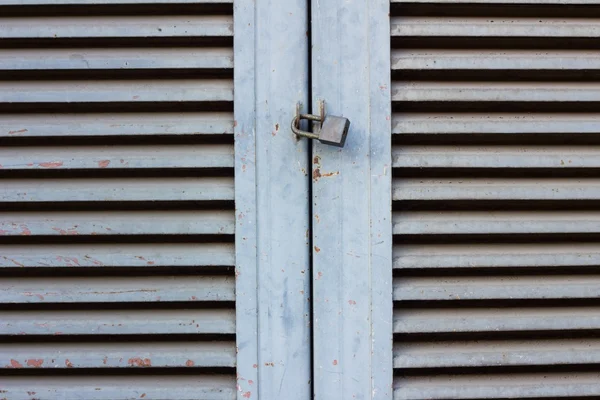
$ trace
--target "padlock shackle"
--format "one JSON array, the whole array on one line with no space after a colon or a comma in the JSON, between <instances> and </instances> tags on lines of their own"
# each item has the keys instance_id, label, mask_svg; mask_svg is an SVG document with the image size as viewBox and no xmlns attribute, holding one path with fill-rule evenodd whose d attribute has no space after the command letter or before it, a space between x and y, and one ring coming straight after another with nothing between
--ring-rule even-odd
<instances>
[{"instance_id":1,"label":"padlock shackle","mask_svg":"<svg viewBox=\"0 0 600 400\"><path fill-rule=\"evenodd\" d=\"M323 122L322 121L321 117L316 115L310 114L299 114L292 120L291 127L292 131L295 135L317 140L319 139L319 135L317 134L301 130L299 126L302 119L319 122Z\"/></svg>"}]
</instances>

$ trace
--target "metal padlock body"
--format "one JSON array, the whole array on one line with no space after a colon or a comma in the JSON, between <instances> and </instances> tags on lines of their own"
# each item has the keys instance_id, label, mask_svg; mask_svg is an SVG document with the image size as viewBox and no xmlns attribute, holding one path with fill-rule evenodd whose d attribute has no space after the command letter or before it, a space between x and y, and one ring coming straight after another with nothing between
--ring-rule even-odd
<instances>
[{"instance_id":1,"label":"metal padlock body","mask_svg":"<svg viewBox=\"0 0 600 400\"><path fill-rule=\"evenodd\" d=\"M350 121L346 118L328 115L323 122L317 139L322 143L338 147L343 147L345 143L350 125Z\"/></svg>"}]
</instances>

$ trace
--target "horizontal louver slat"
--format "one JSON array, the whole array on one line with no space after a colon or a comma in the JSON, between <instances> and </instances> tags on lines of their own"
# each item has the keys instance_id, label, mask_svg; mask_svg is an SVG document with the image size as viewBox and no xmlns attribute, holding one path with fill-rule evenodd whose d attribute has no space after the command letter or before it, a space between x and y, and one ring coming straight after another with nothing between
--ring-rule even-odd
<instances>
[{"instance_id":1,"label":"horizontal louver slat","mask_svg":"<svg viewBox=\"0 0 600 400\"><path fill-rule=\"evenodd\" d=\"M70 344L56 343L52 348L42 345L21 344L18 349L0 345L0 364L9 369L33 369L37 368L48 369L81 368L135 368L160 367L164 368L183 367L234 367L236 359L235 354L235 344L231 342L216 342L204 343L184 342L163 344L159 342L150 343L133 344L124 343L112 344Z\"/></svg>"},{"instance_id":2,"label":"horizontal louver slat","mask_svg":"<svg viewBox=\"0 0 600 400\"><path fill-rule=\"evenodd\" d=\"M182 102L186 101L195 102L227 102L233 100L233 86L230 80L198 80L177 80L160 82L151 80L146 81L142 80L121 82L122 81L49 82L45 81L39 82L0 83L0 103L102 103L121 102Z\"/></svg>"},{"instance_id":3,"label":"horizontal louver slat","mask_svg":"<svg viewBox=\"0 0 600 400\"><path fill-rule=\"evenodd\" d=\"M78 16L76 17L44 18L43 23L39 23L37 19L24 17L0 18L0 39L17 39L26 38L31 39L90 38L123 38L136 37L140 38L159 37L207 37L232 36L233 30L233 19L228 16L107 16L84 17Z\"/></svg>"},{"instance_id":4,"label":"horizontal louver slat","mask_svg":"<svg viewBox=\"0 0 600 400\"><path fill-rule=\"evenodd\" d=\"M113 310L33 311L0 311L0 335L142 335L197 334L235 334L235 319L234 310L225 309L169 310L165 312L144 309L142 310Z\"/></svg>"},{"instance_id":5,"label":"horizontal louver slat","mask_svg":"<svg viewBox=\"0 0 600 400\"><path fill-rule=\"evenodd\" d=\"M3 161L1 170L61 169L141 169L164 168L233 168L233 145L198 145L148 146L131 146L81 147L63 146L59 148L51 147L32 147L0 149L0 157Z\"/></svg>"},{"instance_id":6,"label":"horizontal louver slat","mask_svg":"<svg viewBox=\"0 0 600 400\"><path fill-rule=\"evenodd\" d=\"M475 234L487 235L496 234L537 234L600 233L600 214L589 212L537 212L514 211L510 212L416 212L394 213L393 220L393 233L398 235Z\"/></svg>"},{"instance_id":7,"label":"horizontal louver slat","mask_svg":"<svg viewBox=\"0 0 600 400\"><path fill-rule=\"evenodd\" d=\"M137 70L164 69L222 69L233 68L233 52L228 48L207 49L201 52L197 52L192 49L180 49L84 49L20 50L0 50L0 69L5 71L54 70L69 70L90 69L94 70L133 69Z\"/></svg>"},{"instance_id":8,"label":"horizontal louver slat","mask_svg":"<svg viewBox=\"0 0 600 400\"><path fill-rule=\"evenodd\" d=\"M116 303L167 302L234 301L234 282L232 278L221 276L173 276L161 276L157 277L115 278L111 277L93 278L56 278L49 284L48 279L32 278L0 278L0 303L8 304L29 303Z\"/></svg>"},{"instance_id":9,"label":"horizontal louver slat","mask_svg":"<svg viewBox=\"0 0 600 400\"><path fill-rule=\"evenodd\" d=\"M394 400L435 399L444 399L451 398L455 399L494 398L512 399L527 398L559 398L583 396L592 396L600 392L600 373L559 373L519 374L469 375L465 376L457 375L441 375L433 377L429 376L401 377L395 379Z\"/></svg>"},{"instance_id":10,"label":"horizontal louver slat","mask_svg":"<svg viewBox=\"0 0 600 400\"><path fill-rule=\"evenodd\" d=\"M31 400L32 393L41 398L50 398L70 399L81 397L88 399L109 400L128 400L141 398L147 400L196 400L200 398L215 400L234 400L236 395L235 384L235 377L224 377L198 374L194 376L170 376L166 377L154 376L100 376L96 377L74 376L64 377L60 381L53 377L13 377L7 382L2 384L3 395L15 400Z\"/></svg>"},{"instance_id":11,"label":"horizontal louver slat","mask_svg":"<svg viewBox=\"0 0 600 400\"><path fill-rule=\"evenodd\" d=\"M221 178L165 178L143 179L124 178L112 179L103 178L99 179L40 180L26 179L5 182L0 189L0 202L75 202L146 201L197 201L220 200L234 200L233 178L223 177Z\"/></svg>"},{"instance_id":12,"label":"horizontal louver slat","mask_svg":"<svg viewBox=\"0 0 600 400\"><path fill-rule=\"evenodd\" d=\"M463 244L430 244L396 245L394 249L394 268L401 269L474 268L530 267L540 268L545 267L600 266L600 246L596 243L562 243L534 244L523 243Z\"/></svg>"},{"instance_id":13,"label":"horizontal louver slat","mask_svg":"<svg viewBox=\"0 0 600 400\"><path fill-rule=\"evenodd\" d=\"M172 235L176 234L201 235L230 235L234 233L235 222L233 213L220 211L130 211L124 212L104 211L100 212L58 212L0 213L0 236L27 236L42 235L46 236L125 235Z\"/></svg>"},{"instance_id":14,"label":"horizontal louver slat","mask_svg":"<svg viewBox=\"0 0 600 400\"><path fill-rule=\"evenodd\" d=\"M574 363L585 364L600 363L600 341L594 339L578 340L566 339L568 340L508 341L449 342L432 343L422 342L407 343L394 349L394 364L396 368L464 367L513 366L542 365L562 365Z\"/></svg>"},{"instance_id":15,"label":"horizontal louver slat","mask_svg":"<svg viewBox=\"0 0 600 400\"><path fill-rule=\"evenodd\" d=\"M472 17L468 18L452 17L394 17L391 21L391 37L398 36L442 37L447 36L470 37L537 37L545 38L552 37L596 37L600 35L600 22L595 19L588 19L580 18L572 20L557 18L484 18Z\"/></svg>"},{"instance_id":16,"label":"horizontal louver slat","mask_svg":"<svg viewBox=\"0 0 600 400\"><path fill-rule=\"evenodd\" d=\"M43 137L83 137L154 136L207 135L233 134L233 115L229 113L195 113L140 113L82 114L52 114L0 115L0 138Z\"/></svg>"},{"instance_id":17,"label":"horizontal louver slat","mask_svg":"<svg viewBox=\"0 0 600 400\"><path fill-rule=\"evenodd\" d=\"M542 299L595 299L600 298L600 277L581 277L568 276L523 276L469 277L440 277L396 278L394 282L394 301L417 301L480 300Z\"/></svg>"}]
</instances>

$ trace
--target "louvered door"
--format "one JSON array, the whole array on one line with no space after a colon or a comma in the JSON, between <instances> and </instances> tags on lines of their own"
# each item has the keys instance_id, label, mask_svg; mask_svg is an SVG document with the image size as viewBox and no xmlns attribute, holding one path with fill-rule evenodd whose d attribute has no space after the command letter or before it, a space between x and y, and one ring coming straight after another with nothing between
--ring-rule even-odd
<instances>
[{"instance_id":1,"label":"louvered door","mask_svg":"<svg viewBox=\"0 0 600 400\"><path fill-rule=\"evenodd\" d=\"M599 192L597 135L600 131L597 40L600 35L600 7L589 2L515 1L475 2L413 1L392 0L391 34L392 50L393 151L394 317L394 399L554 398L600 395L598 324L600 316L597 300L600 288L596 267L600 264L598 209Z\"/></svg>"},{"instance_id":2,"label":"louvered door","mask_svg":"<svg viewBox=\"0 0 600 400\"><path fill-rule=\"evenodd\" d=\"M310 360L306 297L308 258L306 201L288 202L280 217L295 216L285 227L291 236L287 254L269 256L277 264L294 257L293 283L287 285L288 274L271 277L268 260L260 275L266 281L286 280L286 286L270 288L270 298L257 294L256 235L244 228L256 226L248 212L256 209L256 156L243 151L236 161L242 192L234 193L234 118L234 8L232 1L86 0L58 1L0 0L0 399L239 399L258 398L258 296L266 313L271 303L286 303L285 316L269 311L270 324L295 323L293 332L272 327L270 332L288 341L270 347L274 386L290 378L280 375L288 366L299 378ZM252 65L242 63L247 52L240 55L240 94L236 94L236 113L262 121L260 116L276 112L255 113L255 89L246 75L255 75ZM294 170L287 183L305 182L306 155L301 144L280 140L278 156ZM245 17L254 15L254 2L237 1L243 35L239 49L253 53L253 29L247 35ZM277 78L289 85L305 85L299 77L307 64L298 63ZM239 149L255 147L254 133L240 129ZM292 23L288 33L306 42L305 29L300 18L301 35ZM296 384L296 399L308 399L308 385ZM288 191L291 196L307 192L301 184ZM278 17L289 10L273 7L272 14ZM243 227L235 245L236 224ZM236 223L234 204L237 195L239 212ZM236 299L241 323L236 327ZM236 267L236 248L243 257ZM263 233L260 245L272 239ZM276 156L263 163L281 161Z\"/></svg>"},{"instance_id":3,"label":"louvered door","mask_svg":"<svg viewBox=\"0 0 600 400\"><path fill-rule=\"evenodd\" d=\"M235 398L234 220L233 159L233 25L231 4L141 4L137 2L34 2L0 6L0 120L2 179L0 186L1 278L0 300L3 304L0 320L3 342L0 348L0 366L13 371L2 378L3 397L10 399L51 398L57 399L210 398ZM173 373L183 368L194 372Z\"/></svg>"}]
</instances>

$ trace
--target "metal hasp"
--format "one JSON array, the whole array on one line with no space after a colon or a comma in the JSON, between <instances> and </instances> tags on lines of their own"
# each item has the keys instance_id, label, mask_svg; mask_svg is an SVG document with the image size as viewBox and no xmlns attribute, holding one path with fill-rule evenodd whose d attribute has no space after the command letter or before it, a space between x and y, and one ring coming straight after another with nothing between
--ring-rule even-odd
<instances>
[{"instance_id":1,"label":"metal hasp","mask_svg":"<svg viewBox=\"0 0 600 400\"><path fill-rule=\"evenodd\" d=\"M335 116L326 116L324 102L320 102L320 116L312 114L300 114L300 104L297 105L296 111L296 115L293 120L291 126L292 131L298 136L319 140L321 143L338 147L344 147L348 131L350 126L350 122L347 118ZM302 119L317 122L321 125L317 133L308 132L300 129L300 122Z\"/></svg>"}]
</instances>

